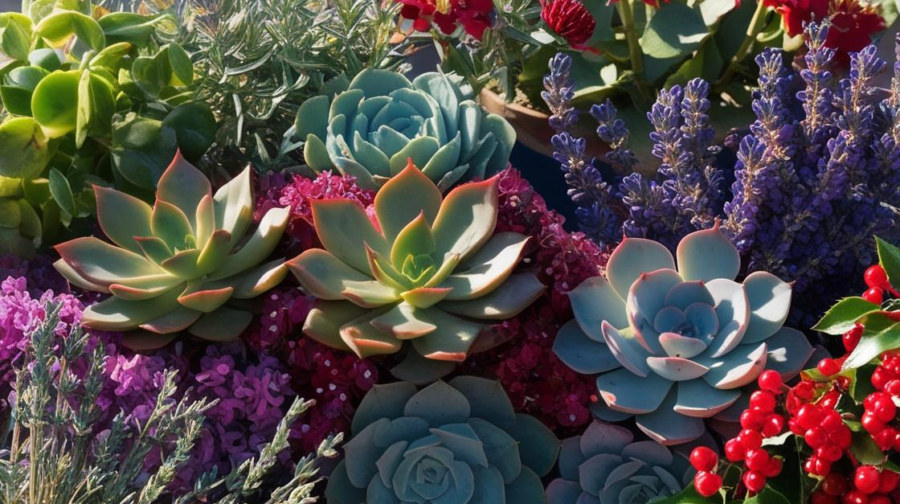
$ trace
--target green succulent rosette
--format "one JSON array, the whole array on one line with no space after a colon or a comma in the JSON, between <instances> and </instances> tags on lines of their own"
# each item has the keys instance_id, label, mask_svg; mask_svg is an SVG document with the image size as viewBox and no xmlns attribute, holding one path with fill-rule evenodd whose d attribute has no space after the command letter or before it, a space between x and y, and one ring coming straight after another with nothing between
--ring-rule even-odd
<instances>
[{"instance_id":1,"label":"green succulent rosette","mask_svg":"<svg viewBox=\"0 0 900 504\"><path fill-rule=\"evenodd\" d=\"M514 232L495 233L498 207L498 178L458 186L443 197L436 184L411 164L385 184L375 197L373 218L357 201L340 199L312 201L314 226L324 249L309 249L287 264L306 291L319 299L303 326L305 334L331 347L353 352L362 357L399 352L406 340L411 342L410 360L394 370L395 375L410 381L424 382L451 371L456 363L464 360L478 339L490 341L491 325L517 315L539 296L544 288L532 271L514 272L529 238Z\"/></svg>"},{"instance_id":2,"label":"green succulent rosette","mask_svg":"<svg viewBox=\"0 0 900 504\"><path fill-rule=\"evenodd\" d=\"M230 301L254 298L281 282L287 273L283 258L266 261L277 245L287 225L289 214L288 208L271 208L251 233L254 205L251 189L251 167L213 193L208 179L178 154L160 178L155 206L116 190L95 186L98 222L110 243L94 237L78 238L55 246L61 257L54 265L59 272L73 284L84 289L112 294L108 298L86 308L81 321L86 327L108 331L137 331L125 336L129 346L162 346L184 330L204 339L220 341L234 339L250 324L251 314L237 306L229 306Z\"/></svg>"},{"instance_id":3,"label":"green succulent rosette","mask_svg":"<svg viewBox=\"0 0 900 504\"><path fill-rule=\"evenodd\" d=\"M345 457L331 475L325 492L329 504L443 504L542 504L547 503L541 478L554 467L560 445L552 431L531 416L515 413L508 397L499 382L462 375L448 382L439 381L420 390L408 382L374 386L361 403L352 421L352 438L344 447Z\"/></svg>"},{"instance_id":4,"label":"green succulent rosette","mask_svg":"<svg viewBox=\"0 0 900 504\"><path fill-rule=\"evenodd\" d=\"M687 457L651 440L634 442L634 434L622 427L594 421L582 435L562 440L559 462L560 477L553 480L545 489L549 504L643 504L675 495L690 485L695 472Z\"/></svg>"},{"instance_id":5,"label":"green succulent rosette","mask_svg":"<svg viewBox=\"0 0 900 504\"><path fill-rule=\"evenodd\" d=\"M303 102L298 112L296 123L297 135L304 140L304 156L307 164L315 173L336 168L342 173L354 176L361 187L375 189L404 169L409 158L444 192L459 181L487 179L506 168L516 135L512 127L501 116L485 113L475 101L470 88L455 75L432 72L421 75L411 82L401 74L387 70L366 69L356 76L347 89L331 100L323 95Z\"/></svg>"},{"instance_id":6,"label":"green succulent rosette","mask_svg":"<svg viewBox=\"0 0 900 504\"><path fill-rule=\"evenodd\" d=\"M638 427L653 439L668 446L698 439L705 431L704 419L736 421L748 398L741 388L754 382L764 369L774 369L786 379L800 372L813 350L803 333L783 326L790 308L791 286L765 271L752 273L741 283L734 281L742 267L738 251L717 227L695 232L685 237L677 247L677 261L663 245L648 239L626 238L610 256L606 276L587 279L569 294L576 319L560 328L553 350L571 369L584 374L598 374L597 384L603 403L594 411L602 420L619 421L634 416Z\"/></svg>"}]
</instances>

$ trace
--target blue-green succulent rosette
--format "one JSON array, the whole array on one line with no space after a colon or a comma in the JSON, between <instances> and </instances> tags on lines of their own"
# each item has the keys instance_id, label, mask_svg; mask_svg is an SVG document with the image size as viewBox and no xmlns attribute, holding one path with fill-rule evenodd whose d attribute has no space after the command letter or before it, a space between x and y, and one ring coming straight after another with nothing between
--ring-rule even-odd
<instances>
[{"instance_id":1,"label":"blue-green succulent rosette","mask_svg":"<svg viewBox=\"0 0 900 504\"><path fill-rule=\"evenodd\" d=\"M650 440L635 442L633 434L623 427L601 423L595 421L580 435L563 440L559 460L560 477L553 480L546 489L549 504L644 504L659 498L665 498L676 494L689 485L695 473L686 456Z\"/></svg>"},{"instance_id":2,"label":"blue-green succulent rosette","mask_svg":"<svg viewBox=\"0 0 900 504\"><path fill-rule=\"evenodd\" d=\"M487 113L476 103L471 89L457 75L432 72L423 74L411 81L401 74L388 70L366 69L356 76L347 89L334 97L318 96L305 101L299 109L296 121L296 135L304 141L304 157L308 166L316 173L337 168L341 173L354 176L361 188L378 189L383 183L403 170L410 160L443 191L460 181L487 179L506 168L516 137L514 129L500 116Z\"/></svg>"},{"instance_id":3,"label":"blue-green succulent rosette","mask_svg":"<svg viewBox=\"0 0 900 504\"><path fill-rule=\"evenodd\" d=\"M783 326L790 309L792 286L765 271L748 274L742 283L734 281L742 267L738 251L717 227L695 232L685 237L676 248L677 261L663 245L648 239L626 238L610 256L605 277L588 278L569 294L576 319L560 328L553 350L571 369L584 374L598 374L597 384L602 401L594 410L595 415L610 422L635 417L637 426L652 439L669 446L693 441L706 431L705 419L736 421L748 398L741 388L754 382L764 369L774 369L786 379L800 372L813 350L803 333Z\"/></svg>"},{"instance_id":4,"label":"blue-green succulent rosette","mask_svg":"<svg viewBox=\"0 0 900 504\"><path fill-rule=\"evenodd\" d=\"M552 432L532 416L515 413L508 397L499 382L462 375L448 382L438 381L420 390L408 381L375 386L363 399L352 421L352 438L344 447L345 457L331 475L326 490L328 504L477 504L546 504L541 477L549 473L556 463L560 443Z\"/></svg>"}]
</instances>

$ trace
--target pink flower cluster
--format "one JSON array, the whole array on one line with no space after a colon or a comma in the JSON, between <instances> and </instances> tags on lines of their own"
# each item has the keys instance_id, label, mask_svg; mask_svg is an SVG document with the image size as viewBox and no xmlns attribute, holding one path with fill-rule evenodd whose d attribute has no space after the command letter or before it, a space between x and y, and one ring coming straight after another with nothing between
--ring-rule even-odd
<instances>
[{"instance_id":1,"label":"pink flower cluster","mask_svg":"<svg viewBox=\"0 0 900 504\"><path fill-rule=\"evenodd\" d=\"M598 401L593 378L575 373L561 362L551 350L558 328L572 317L567 293L587 278L598 275L609 256L582 233L570 233L563 228L564 218L549 209L540 194L513 168L500 173L500 207L497 231L517 231L533 238L520 268L536 268L540 280L549 287L540 298L520 315L501 324L497 328L507 343L489 351L471 356L463 366L463 372L499 378L517 409L536 416L557 433L586 425L591 419L590 406Z\"/></svg>"}]
</instances>

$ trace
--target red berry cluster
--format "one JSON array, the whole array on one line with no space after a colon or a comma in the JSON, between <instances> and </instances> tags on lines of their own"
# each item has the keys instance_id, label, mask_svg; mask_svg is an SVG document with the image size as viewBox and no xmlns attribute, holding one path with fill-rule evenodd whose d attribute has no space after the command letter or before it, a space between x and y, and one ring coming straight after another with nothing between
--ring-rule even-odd
<instances>
[{"instance_id":1,"label":"red berry cluster","mask_svg":"<svg viewBox=\"0 0 900 504\"><path fill-rule=\"evenodd\" d=\"M810 504L890 504L894 502L890 494L897 489L900 478L900 474L889 470L879 471L876 467L869 465L860 465L856 470L851 480L838 473L831 473L824 478L818 490L811 495Z\"/></svg>"},{"instance_id":2,"label":"red berry cluster","mask_svg":"<svg viewBox=\"0 0 900 504\"><path fill-rule=\"evenodd\" d=\"M863 276L866 284L869 288L862 296L865 300L879 305L883 303L884 299L884 295L886 291L891 293L895 296L900 297L900 294L891 286L887 275L885 271L881 266L876 264L868 268Z\"/></svg>"},{"instance_id":3,"label":"red berry cluster","mask_svg":"<svg viewBox=\"0 0 900 504\"><path fill-rule=\"evenodd\" d=\"M779 373L772 370L766 370L758 377L758 384L761 390L755 391L750 397L749 408L742 413L740 419L742 430L737 437L725 443L725 458L732 463L743 462L744 470L741 481L748 495L756 494L764 488L767 480L780 474L782 470L782 459L771 455L762 445L764 439L776 436L782 432L785 422L784 417L776 412L777 396L782 394L786 388ZM710 465L708 453L715 455L710 449L701 447L694 450L691 455L691 463L698 471L694 481L695 488L699 494L708 497L718 492L722 485L722 478L714 473L717 457Z\"/></svg>"}]
</instances>

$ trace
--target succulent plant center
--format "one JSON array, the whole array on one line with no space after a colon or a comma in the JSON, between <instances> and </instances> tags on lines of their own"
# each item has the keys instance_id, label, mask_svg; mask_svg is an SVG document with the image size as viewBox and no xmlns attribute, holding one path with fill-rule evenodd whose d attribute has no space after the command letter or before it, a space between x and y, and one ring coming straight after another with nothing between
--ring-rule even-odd
<instances>
[{"instance_id":1,"label":"succulent plant center","mask_svg":"<svg viewBox=\"0 0 900 504\"><path fill-rule=\"evenodd\" d=\"M436 267L435 261L430 255L424 254L416 255L412 254L408 254L402 263L401 272L405 278L409 280L416 287L420 286L427 282L434 274Z\"/></svg>"}]
</instances>

